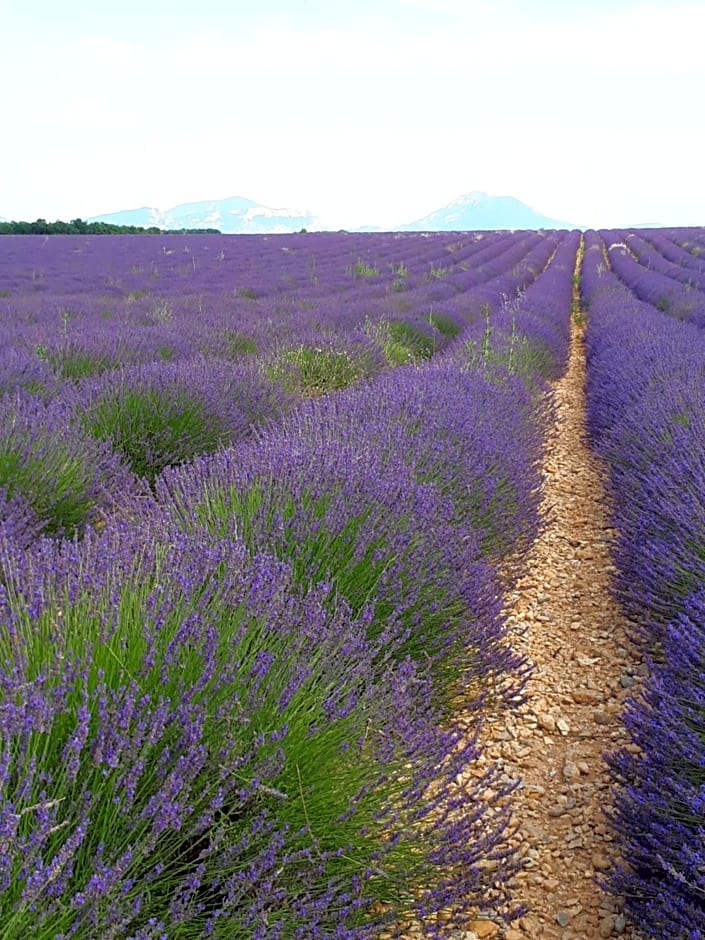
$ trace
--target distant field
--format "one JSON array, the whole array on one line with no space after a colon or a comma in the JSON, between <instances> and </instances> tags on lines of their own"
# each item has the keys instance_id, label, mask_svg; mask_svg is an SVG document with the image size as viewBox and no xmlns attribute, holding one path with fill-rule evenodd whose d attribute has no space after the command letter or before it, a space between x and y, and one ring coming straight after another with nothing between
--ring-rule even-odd
<instances>
[{"instance_id":1,"label":"distant field","mask_svg":"<svg viewBox=\"0 0 705 940\"><path fill-rule=\"evenodd\" d=\"M636 624L635 641L654 658L645 702L635 702L625 720L644 757L614 756L618 829L628 864L613 886L655 938L666 917L686 938L705 930L700 839L703 823L702 591L705 530L703 387L705 352L705 229L587 232L546 231L248 236L0 236L0 598L5 626L0 631L0 934L4 938L372 937L420 924L428 936L453 936L480 912L501 922L515 917L511 880L522 860L507 845L512 790L477 742L482 714L517 706L528 667L509 647L501 605L508 567L537 537L542 441L550 416L547 389L566 367L571 320L587 320L589 425L592 445L607 460L620 538L616 591Z\"/></svg>"}]
</instances>

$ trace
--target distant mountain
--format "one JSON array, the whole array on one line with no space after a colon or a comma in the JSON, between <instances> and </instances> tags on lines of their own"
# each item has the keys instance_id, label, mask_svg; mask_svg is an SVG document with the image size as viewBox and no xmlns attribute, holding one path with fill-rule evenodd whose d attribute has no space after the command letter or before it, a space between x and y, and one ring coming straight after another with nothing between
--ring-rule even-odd
<instances>
[{"instance_id":1,"label":"distant mountain","mask_svg":"<svg viewBox=\"0 0 705 940\"><path fill-rule=\"evenodd\" d=\"M85 221L92 222L105 222L117 225L160 228L166 230L210 228L219 230L225 234L268 234L297 232L304 228L310 231L320 231L323 227L318 217L307 209L271 208L244 197L232 197L225 199L184 203L165 210L152 207L135 208L94 216ZM446 205L415 221L393 226L380 226L375 223L357 227L350 231L462 231L508 229L568 229L580 227L567 222L554 219L537 212L516 198L509 196L495 196L482 192L474 191L458 197Z\"/></svg>"},{"instance_id":2,"label":"distant mountain","mask_svg":"<svg viewBox=\"0 0 705 940\"><path fill-rule=\"evenodd\" d=\"M162 210L150 207L127 210L92 217L89 221L102 221L119 225L154 226L167 230L207 228L215 228L226 234L267 234L295 232L305 228L311 230L321 228L318 219L307 210L280 208L269 208L249 199L237 197L218 200L180 204L168 210Z\"/></svg>"},{"instance_id":3,"label":"distant mountain","mask_svg":"<svg viewBox=\"0 0 705 940\"><path fill-rule=\"evenodd\" d=\"M161 222L163 215L158 209L146 207L136 209L126 210L108 214L92 217L86 220L89 222L106 222L111 224L128 226L149 227L156 226L161 227Z\"/></svg>"},{"instance_id":4,"label":"distant mountain","mask_svg":"<svg viewBox=\"0 0 705 940\"><path fill-rule=\"evenodd\" d=\"M493 196L483 192L474 191L460 196L441 208L416 221L395 227L399 231L468 231L506 229L571 229L575 227L569 223L550 218L535 211L514 197L508 196Z\"/></svg>"}]
</instances>

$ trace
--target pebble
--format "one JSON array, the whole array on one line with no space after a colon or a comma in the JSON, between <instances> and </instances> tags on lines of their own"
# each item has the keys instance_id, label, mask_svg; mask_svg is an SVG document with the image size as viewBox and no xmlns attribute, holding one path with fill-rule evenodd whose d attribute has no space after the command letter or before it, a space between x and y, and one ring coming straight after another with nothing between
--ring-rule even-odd
<instances>
[{"instance_id":1,"label":"pebble","mask_svg":"<svg viewBox=\"0 0 705 940\"><path fill-rule=\"evenodd\" d=\"M599 937L605 940L613 935L613 928L614 922L612 917L603 917L599 924Z\"/></svg>"},{"instance_id":2,"label":"pebble","mask_svg":"<svg viewBox=\"0 0 705 940\"><path fill-rule=\"evenodd\" d=\"M475 920L469 923L469 930L480 940L485 940L496 936L499 932L500 928L496 923L488 920Z\"/></svg>"},{"instance_id":3,"label":"pebble","mask_svg":"<svg viewBox=\"0 0 705 940\"><path fill-rule=\"evenodd\" d=\"M594 869L602 871L610 869L610 862L607 856L603 853L596 852L591 855L591 863Z\"/></svg>"},{"instance_id":4,"label":"pebble","mask_svg":"<svg viewBox=\"0 0 705 940\"><path fill-rule=\"evenodd\" d=\"M563 776L565 780L574 780L580 776L580 771L577 765L569 759L564 762L563 769Z\"/></svg>"},{"instance_id":5,"label":"pebble","mask_svg":"<svg viewBox=\"0 0 705 940\"><path fill-rule=\"evenodd\" d=\"M568 809L567 805L563 804L555 804L557 805L550 806L547 811L548 815L553 818L557 818L567 813Z\"/></svg>"},{"instance_id":6,"label":"pebble","mask_svg":"<svg viewBox=\"0 0 705 940\"><path fill-rule=\"evenodd\" d=\"M600 894L594 882L595 873L609 871L612 834L601 820L610 780L599 756L627 738L618 718L624 698L649 670L636 665L634 654L624 637L619 611L608 595L608 583L615 573L607 558L606 540L614 535L608 520L601 521L600 495L589 456L584 451L579 426L558 426L559 444L546 467L546 498L550 511L545 534L537 545L537 556L529 558L528 573L519 579L506 601L514 617L513 629L535 670L528 687L527 705L513 713L517 720L511 735L501 735L507 723L499 719L487 754L492 760L503 758L510 775L524 778L525 789L515 791L518 812L523 813L519 853L527 864L518 878L532 911L508 928L500 929L485 911L476 911L469 936L509 940L613 938L626 931L626 921L619 911L619 900ZM558 413L568 415L585 406L577 387L585 380L580 371L557 389ZM532 632L534 623L552 625ZM584 849L576 858L570 847Z\"/></svg>"},{"instance_id":7,"label":"pebble","mask_svg":"<svg viewBox=\"0 0 705 940\"><path fill-rule=\"evenodd\" d=\"M535 937L539 934L540 926L536 917L532 915L525 915L519 920L519 925L523 931L531 937Z\"/></svg>"},{"instance_id":8,"label":"pebble","mask_svg":"<svg viewBox=\"0 0 705 940\"><path fill-rule=\"evenodd\" d=\"M556 730L556 720L551 714L541 712L537 716L537 720L540 727L547 732L552 733Z\"/></svg>"},{"instance_id":9,"label":"pebble","mask_svg":"<svg viewBox=\"0 0 705 940\"><path fill-rule=\"evenodd\" d=\"M577 704L589 704L593 705L597 703L598 699L597 691L585 689L578 689L572 692L573 701Z\"/></svg>"}]
</instances>

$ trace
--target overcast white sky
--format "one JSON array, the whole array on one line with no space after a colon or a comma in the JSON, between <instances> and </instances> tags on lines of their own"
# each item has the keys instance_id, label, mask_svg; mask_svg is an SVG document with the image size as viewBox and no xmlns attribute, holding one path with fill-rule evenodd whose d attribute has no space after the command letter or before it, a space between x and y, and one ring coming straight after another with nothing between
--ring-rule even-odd
<instances>
[{"instance_id":1,"label":"overcast white sky","mask_svg":"<svg viewBox=\"0 0 705 940\"><path fill-rule=\"evenodd\" d=\"M517 197L543 213L579 225L600 227L652 222L667 225L705 225L705 2L600 0L139 0L0 0L0 216L13 219L68 219L148 205L164 209L183 202L243 195L271 207L311 208L330 228L408 222L473 189Z\"/></svg>"}]
</instances>

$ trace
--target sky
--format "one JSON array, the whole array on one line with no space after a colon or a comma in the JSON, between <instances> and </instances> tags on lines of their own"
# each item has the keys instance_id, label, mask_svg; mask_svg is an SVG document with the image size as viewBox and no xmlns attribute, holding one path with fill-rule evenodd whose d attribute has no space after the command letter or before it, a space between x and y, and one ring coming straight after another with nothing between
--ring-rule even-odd
<instances>
[{"instance_id":1,"label":"sky","mask_svg":"<svg viewBox=\"0 0 705 940\"><path fill-rule=\"evenodd\" d=\"M326 227L390 226L415 220L471 190L516 197L543 214L582 227L615 227L636 224L705 225L705 0L352 0L4 0L0 0L0 214L7 219L72 219L145 206L164 209L187 202L243 196L268 206L312 210Z\"/></svg>"}]
</instances>

